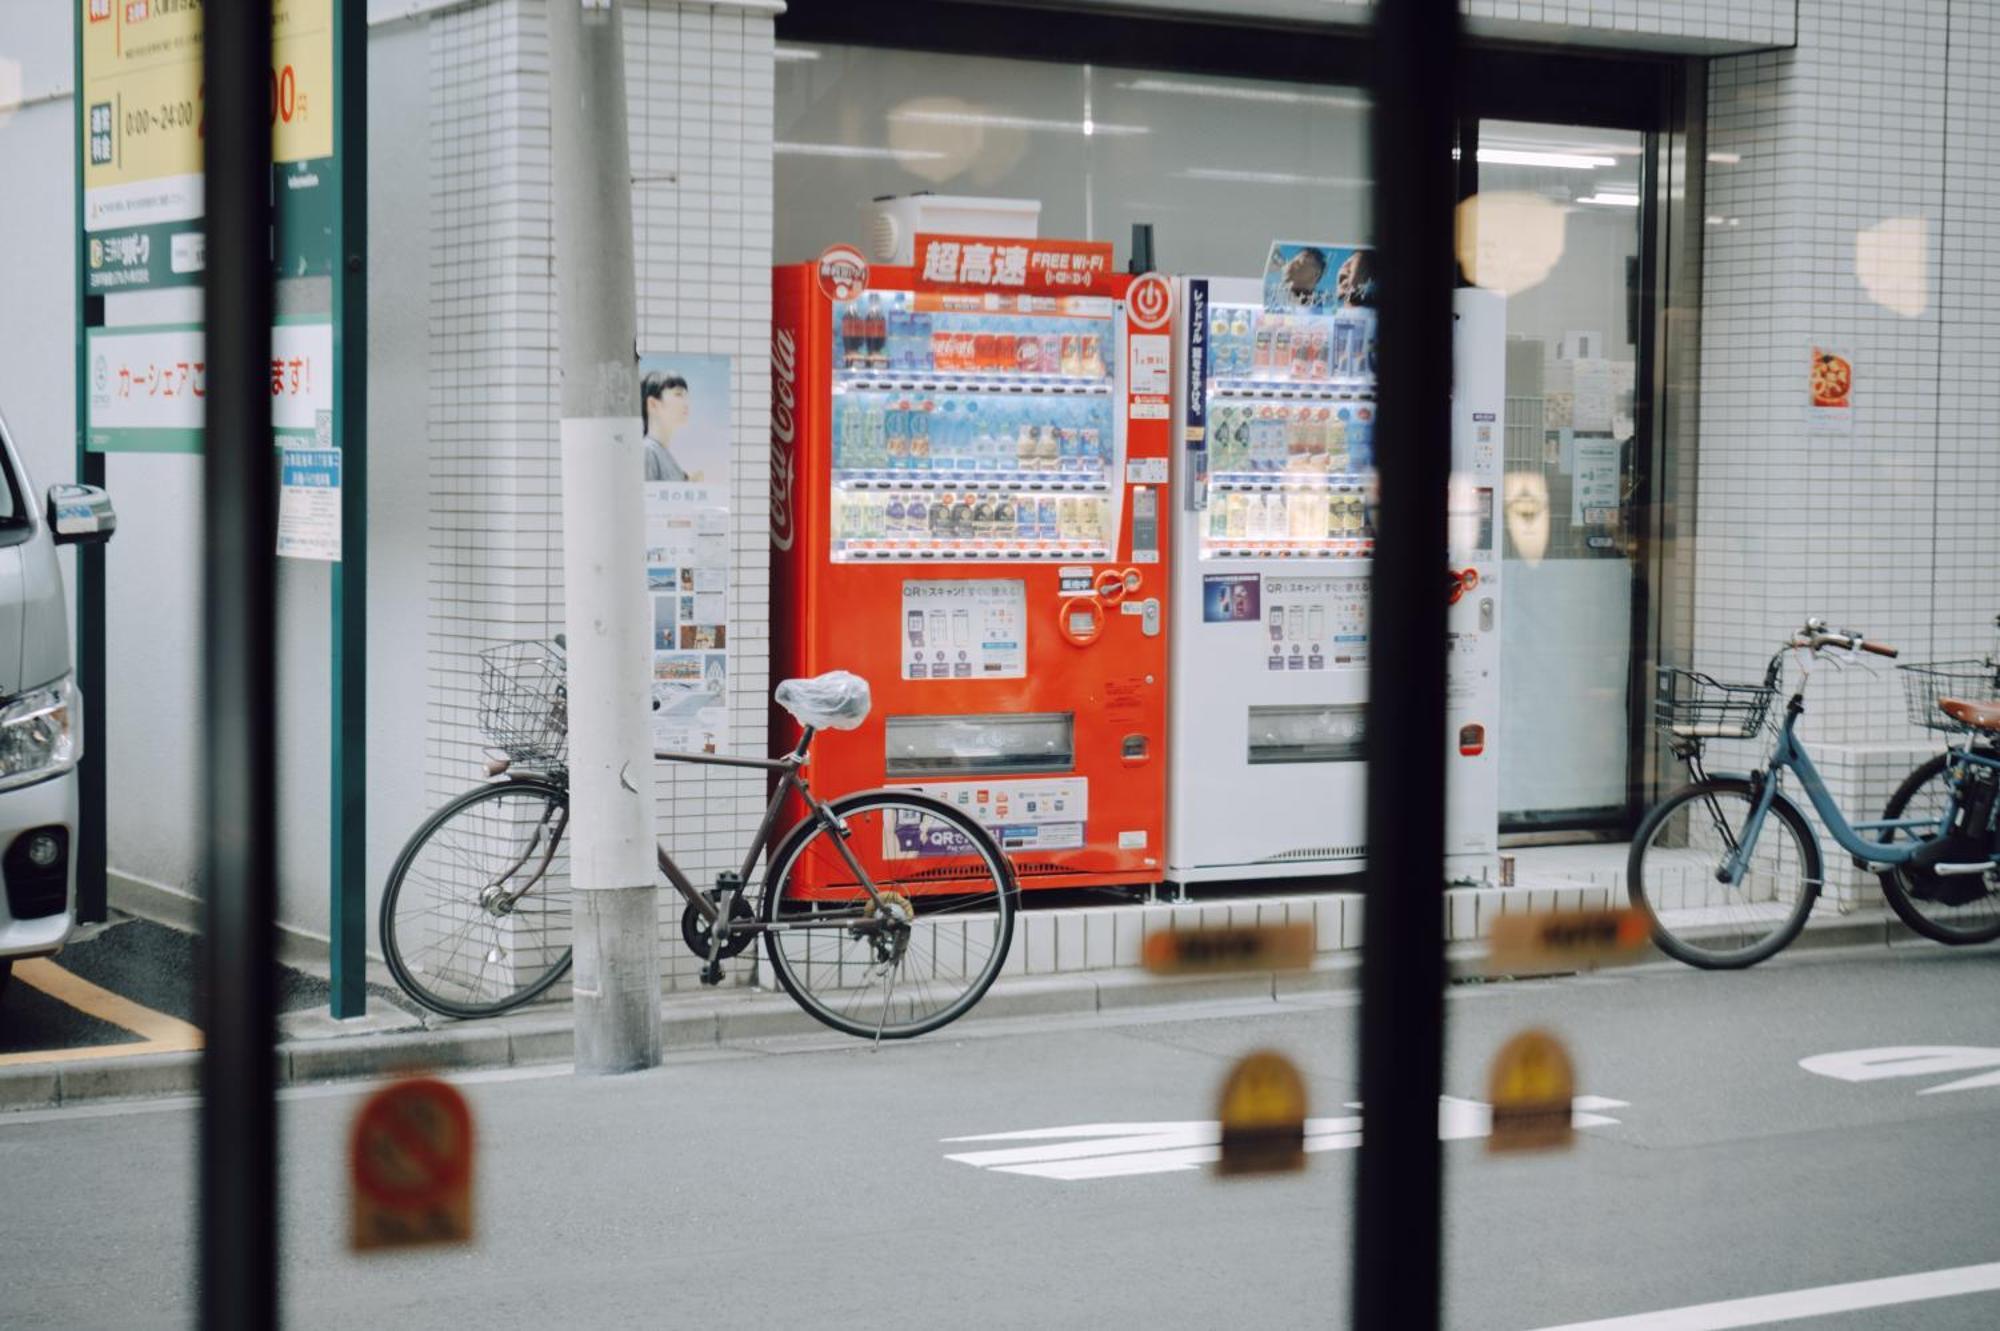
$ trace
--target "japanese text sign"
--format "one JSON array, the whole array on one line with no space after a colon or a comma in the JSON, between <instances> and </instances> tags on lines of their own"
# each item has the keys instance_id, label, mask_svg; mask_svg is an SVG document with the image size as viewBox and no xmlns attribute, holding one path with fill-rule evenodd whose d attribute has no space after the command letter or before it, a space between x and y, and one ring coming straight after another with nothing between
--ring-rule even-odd
<instances>
[{"instance_id":1,"label":"japanese text sign","mask_svg":"<svg viewBox=\"0 0 2000 1331\"><path fill-rule=\"evenodd\" d=\"M1110 242L991 238L919 234L915 239L916 286L921 290L998 291L1044 294L1104 294L1104 283L1112 275L1113 252Z\"/></svg>"}]
</instances>

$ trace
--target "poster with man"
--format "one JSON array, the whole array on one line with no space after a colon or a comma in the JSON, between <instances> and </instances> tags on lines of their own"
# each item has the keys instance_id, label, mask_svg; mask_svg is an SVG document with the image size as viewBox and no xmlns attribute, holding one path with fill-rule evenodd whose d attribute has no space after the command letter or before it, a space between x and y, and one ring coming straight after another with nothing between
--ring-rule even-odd
<instances>
[{"instance_id":1,"label":"poster with man","mask_svg":"<svg viewBox=\"0 0 2000 1331\"><path fill-rule=\"evenodd\" d=\"M730 575L731 361L724 355L673 354L641 356L638 412L643 435L647 528L647 576L654 617L653 731L656 749L715 754L728 748L728 614Z\"/></svg>"},{"instance_id":2,"label":"poster with man","mask_svg":"<svg viewBox=\"0 0 2000 1331\"><path fill-rule=\"evenodd\" d=\"M1377 300L1375 262L1372 251L1366 248L1297 242L1273 241L1268 255L1263 280L1265 309L1272 312L1311 311L1329 312L1344 307L1373 308Z\"/></svg>"}]
</instances>

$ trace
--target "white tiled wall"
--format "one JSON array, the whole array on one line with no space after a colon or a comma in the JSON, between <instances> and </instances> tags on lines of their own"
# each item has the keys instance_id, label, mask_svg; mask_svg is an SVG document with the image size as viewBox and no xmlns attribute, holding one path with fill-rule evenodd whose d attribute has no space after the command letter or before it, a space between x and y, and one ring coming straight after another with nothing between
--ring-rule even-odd
<instances>
[{"instance_id":1,"label":"white tiled wall","mask_svg":"<svg viewBox=\"0 0 2000 1331\"><path fill-rule=\"evenodd\" d=\"M432 24L432 239L431 565L427 793L435 804L476 780L483 760L476 720L478 649L500 639L547 636L561 627L562 586L547 49L543 0L493 0L441 13ZM772 16L767 5L626 2L625 17L641 351L731 355L735 457L732 497L734 560L728 621L732 750L764 752L768 687L768 360L771 223ZM661 771L658 827L681 865L699 884L736 865L763 811L761 776ZM698 966L679 941L679 898L662 893L662 936L670 986L691 985Z\"/></svg>"},{"instance_id":2,"label":"white tiled wall","mask_svg":"<svg viewBox=\"0 0 2000 1331\"><path fill-rule=\"evenodd\" d=\"M2000 491L2000 396L1990 372L2000 345L2000 297L1985 277L2000 254L1992 125L2000 107L1993 10L1964 0L1802 0L1796 50L1718 59L1711 65L1699 483L1696 499L1696 666L1730 678L1752 679L1781 637L1813 613L1894 642L1914 660L1984 654L2000 604L2000 533L1989 518ZM1803 731L1835 769L1850 817L1869 817L1933 736L1908 724L1899 673L1816 677ZM1806 422L1806 361L1813 342L1843 350L1855 362L1854 421L1850 432L1817 432Z\"/></svg>"}]
</instances>

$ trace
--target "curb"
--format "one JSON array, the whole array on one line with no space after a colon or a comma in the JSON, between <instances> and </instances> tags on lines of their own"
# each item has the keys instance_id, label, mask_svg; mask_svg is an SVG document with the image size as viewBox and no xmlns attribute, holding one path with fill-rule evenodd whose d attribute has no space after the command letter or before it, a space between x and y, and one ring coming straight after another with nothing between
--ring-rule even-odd
<instances>
[{"instance_id":1,"label":"curb","mask_svg":"<svg viewBox=\"0 0 2000 1331\"><path fill-rule=\"evenodd\" d=\"M286 1040L276 1049L276 1085L283 1087L366 1080L419 1071L455 1071L560 1064L573 1057L573 1027L568 1015L534 1014L405 1031ZM1222 1001L1278 1003L1311 995L1358 990L1362 974L1359 950L1324 955L1308 970L1165 978L1132 968L1053 976L1003 976L965 1019L967 1024L1028 1017L1130 1012ZM199 1094L201 1054L179 1053L93 1058L0 1068L0 1113L127 1098ZM676 996L662 1003L663 1049L670 1052L720 1048L768 1039L830 1033L782 993L744 989L718 995ZM1809 951L1921 941L1887 910L1812 922L1790 948ZM1447 971L1451 982L1500 982L1576 973L1572 970L1489 974L1484 943L1448 943ZM1668 960L1651 949L1634 964Z\"/></svg>"}]
</instances>

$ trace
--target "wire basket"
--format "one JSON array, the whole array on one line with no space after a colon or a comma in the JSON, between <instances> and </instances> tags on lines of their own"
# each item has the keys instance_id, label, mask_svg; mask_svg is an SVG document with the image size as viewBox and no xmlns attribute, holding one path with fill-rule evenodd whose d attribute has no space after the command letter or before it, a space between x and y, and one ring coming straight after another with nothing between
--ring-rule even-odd
<instances>
[{"instance_id":1,"label":"wire basket","mask_svg":"<svg viewBox=\"0 0 2000 1331\"><path fill-rule=\"evenodd\" d=\"M481 686L479 724L492 744L517 763L561 764L567 753L566 659L561 649L547 639L505 643L481 651Z\"/></svg>"},{"instance_id":2,"label":"wire basket","mask_svg":"<svg viewBox=\"0 0 2000 1331\"><path fill-rule=\"evenodd\" d=\"M1939 711L1938 700L1947 698L1975 702L2000 702L2000 670L1993 661L1984 659L1961 659L1902 665L1909 722L1914 725L1943 732L1958 732L1966 727Z\"/></svg>"},{"instance_id":3,"label":"wire basket","mask_svg":"<svg viewBox=\"0 0 2000 1331\"><path fill-rule=\"evenodd\" d=\"M1777 688L1775 684L1725 684L1699 672L1673 667L1659 668L1654 712L1656 725L1663 733L1678 739L1751 738L1762 728Z\"/></svg>"}]
</instances>

